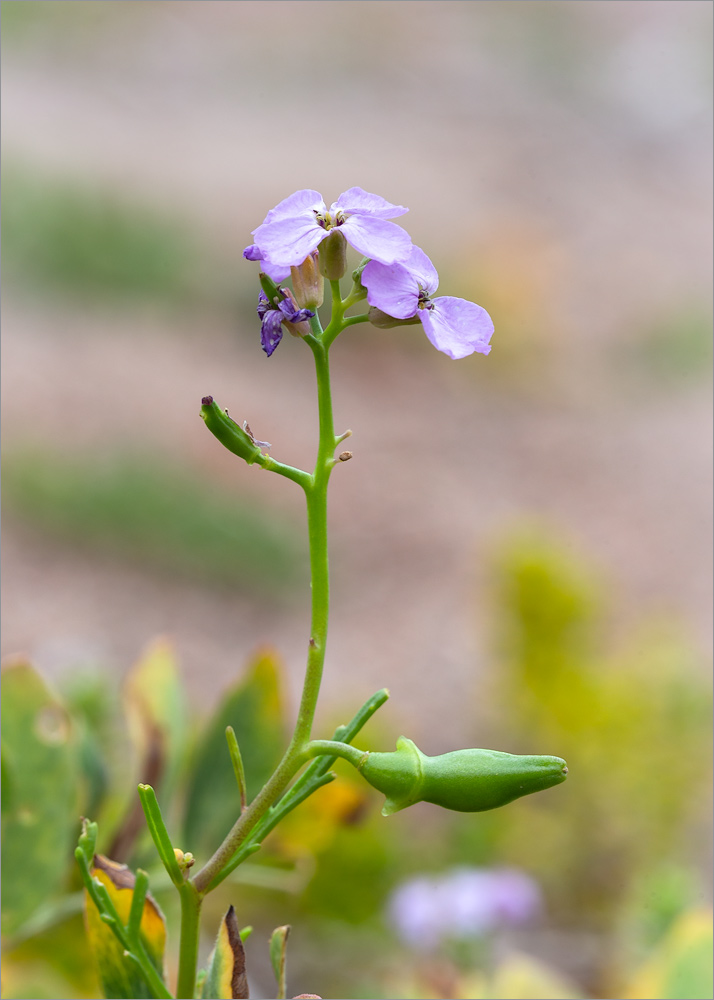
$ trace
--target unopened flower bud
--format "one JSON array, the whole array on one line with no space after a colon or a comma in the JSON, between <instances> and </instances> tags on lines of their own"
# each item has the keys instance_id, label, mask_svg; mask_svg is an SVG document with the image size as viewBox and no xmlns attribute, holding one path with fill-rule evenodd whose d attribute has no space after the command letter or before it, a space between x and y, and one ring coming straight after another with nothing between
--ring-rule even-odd
<instances>
[{"instance_id":1,"label":"unopened flower bud","mask_svg":"<svg viewBox=\"0 0 714 1000\"><path fill-rule=\"evenodd\" d=\"M400 736L395 753L364 753L355 764L364 778L387 797L382 813L388 815L422 800L456 811L472 812L489 810L506 804L522 796L551 787L565 780L567 769L564 759L552 756L515 755L486 749L464 749L433 757L423 754L411 740Z\"/></svg>"},{"instance_id":2,"label":"unopened flower bud","mask_svg":"<svg viewBox=\"0 0 714 1000\"><path fill-rule=\"evenodd\" d=\"M313 251L298 267L291 267L291 275L295 302L301 308L307 308L313 310L322 305L324 297L324 279L318 267L318 251Z\"/></svg>"},{"instance_id":3,"label":"unopened flower bud","mask_svg":"<svg viewBox=\"0 0 714 1000\"><path fill-rule=\"evenodd\" d=\"M346 241L339 229L335 228L330 231L328 236L321 243L319 249L319 268L322 275L329 280L339 280L344 276L347 264L346 249Z\"/></svg>"},{"instance_id":4,"label":"unopened flower bud","mask_svg":"<svg viewBox=\"0 0 714 1000\"><path fill-rule=\"evenodd\" d=\"M180 869L184 871L193 866L195 862L194 856L189 852L184 853L181 849L175 848L174 853Z\"/></svg>"},{"instance_id":5,"label":"unopened flower bud","mask_svg":"<svg viewBox=\"0 0 714 1000\"><path fill-rule=\"evenodd\" d=\"M375 307L371 307L368 312L368 321L374 326L380 329L389 329L399 326L415 324L420 322L418 316L411 317L406 319L400 319L392 317Z\"/></svg>"}]
</instances>

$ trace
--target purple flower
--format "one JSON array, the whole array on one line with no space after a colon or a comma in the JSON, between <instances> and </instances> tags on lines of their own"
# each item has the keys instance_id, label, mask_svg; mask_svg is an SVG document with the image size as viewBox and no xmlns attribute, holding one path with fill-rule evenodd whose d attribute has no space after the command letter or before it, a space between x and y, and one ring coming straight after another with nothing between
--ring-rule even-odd
<instances>
[{"instance_id":1,"label":"purple flower","mask_svg":"<svg viewBox=\"0 0 714 1000\"><path fill-rule=\"evenodd\" d=\"M405 943L419 949L434 949L447 939L452 940L478 936L504 925L523 923L535 915L542 905L538 885L526 874L514 869L492 869L462 867L453 869L440 877L419 877L403 883L392 895L389 905L389 915L396 931Z\"/></svg>"},{"instance_id":2,"label":"purple flower","mask_svg":"<svg viewBox=\"0 0 714 1000\"><path fill-rule=\"evenodd\" d=\"M270 357L283 337L282 324L286 323L293 333L292 327L296 324L304 322L316 315L313 311L306 309L298 309L289 292L284 289L279 289L283 296L282 301L272 303L262 290L259 295L258 315L261 320L261 345L267 356ZM298 334L302 331L294 330Z\"/></svg>"},{"instance_id":3,"label":"purple flower","mask_svg":"<svg viewBox=\"0 0 714 1000\"><path fill-rule=\"evenodd\" d=\"M262 225L253 231L255 242L249 250L259 253L259 258L277 268L286 268L299 265L334 229L338 229L349 243L362 255L388 265L404 260L409 256L412 244L409 235L400 226L386 220L405 214L409 209L395 205L358 187L353 187L341 194L328 210L319 192L308 189L298 191L282 201L268 213Z\"/></svg>"},{"instance_id":4,"label":"purple flower","mask_svg":"<svg viewBox=\"0 0 714 1000\"><path fill-rule=\"evenodd\" d=\"M389 265L372 260L365 266L361 277L362 283L368 290L368 303L394 318L405 320L417 317L421 321L428 338L435 347L453 359L460 359L474 352L488 354L491 348L489 342L494 330L492 319L483 308L466 300L449 296L432 297L438 286L438 275L430 259L418 247L413 246L409 257L406 261Z\"/></svg>"}]
</instances>

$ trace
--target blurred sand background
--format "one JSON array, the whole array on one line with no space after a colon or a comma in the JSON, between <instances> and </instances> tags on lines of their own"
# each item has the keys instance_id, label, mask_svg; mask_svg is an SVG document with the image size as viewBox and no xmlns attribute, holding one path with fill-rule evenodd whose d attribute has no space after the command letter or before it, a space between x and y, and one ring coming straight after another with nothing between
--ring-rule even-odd
<instances>
[{"instance_id":1,"label":"blurred sand background","mask_svg":"<svg viewBox=\"0 0 714 1000\"><path fill-rule=\"evenodd\" d=\"M490 311L496 326L492 355L453 362L431 349L418 326L383 332L357 326L332 351L337 430L352 428L353 461L336 469L331 486L333 614L325 678L325 704L352 706L386 683L393 693L393 711L418 741L446 716L450 747L468 738L491 657L487 577L492 548L525 520L540 522L596 568L611 593L613 634L646 616L671 617L706 655L711 647L711 3L690 2L230 2L3 2L2 109L6 200L25 175L102 189L180 220L207 251L178 302L65 293L8 268L3 298L3 450L5 462L38 447L58 461L103 461L117 451L159 452L206 488L262 506L268 517L303 538L301 498L291 484L238 464L207 434L198 415L201 396L210 392L286 461L310 466L317 433L310 353L289 337L269 361L259 348L255 272L240 254L268 210L296 188L316 187L329 203L354 184L411 208L402 222L440 271L443 292L472 298ZM173 636L195 702L207 708L261 642L278 646L298 692L307 636L307 570L286 593L210 584L210 568L192 580L69 542L35 523L21 503L5 505L2 654L25 653L52 676L85 666L122 674L154 634Z\"/></svg>"}]
</instances>

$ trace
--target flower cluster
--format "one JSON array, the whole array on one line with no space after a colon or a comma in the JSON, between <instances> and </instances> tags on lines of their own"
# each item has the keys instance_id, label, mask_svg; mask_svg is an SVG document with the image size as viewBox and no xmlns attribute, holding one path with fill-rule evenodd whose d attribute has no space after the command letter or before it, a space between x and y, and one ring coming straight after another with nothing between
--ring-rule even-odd
<instances>
[{"instance_id":1,"label":"flower cluster","mask_svg":"<svg viewBox=\"0 0 714 1000\"><path fill-rule=\"evenodd\" d=\"M438 286L438 274L426 254L412 243L406 231L390 220L406 213L407 209L354 186L343 193L328 209L319 192L309 189L299 191L280 202L253 233L254 243L245 249L244 258L260 263L261 271L275 282L282 282L316 252L324 241L348 243L365 258L360 280L370 306L369 320L377 327L420 321L428 338L435 347L453 359L462 358L475 352L489 354L493 324L487 312L475 303L449 296L434 297ZM276 315L276 308L284 312L284 301L272 306L267 300L258 308L261 316L263 346L269 356L281 338L281 322L297 322L292 317ZM325 270L320 260L321 272L334 279L330 270Z\"/></svg>"},{"instance_id":2,"label":"flower cluster","mask_svg":"<svg viewBox=\"0 0 714 1000\"><path fill-rule=\"evenodd\" d=\"M453 869L440 877L419 877L406 881L395 890L389 902L389 914L392 925L405 944L421 949L435 949L445 940L458 940L482 935L503 926L522 924L537 914L541 906L541 894L538 886L528 875L515 869L490 869L465 866Z\"/></svg>"}]
</instances>

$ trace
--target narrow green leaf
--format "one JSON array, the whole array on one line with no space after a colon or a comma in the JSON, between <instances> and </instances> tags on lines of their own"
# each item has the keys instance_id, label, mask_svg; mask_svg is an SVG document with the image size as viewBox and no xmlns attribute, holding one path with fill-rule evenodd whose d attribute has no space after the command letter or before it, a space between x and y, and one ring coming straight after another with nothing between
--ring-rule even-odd
<instances>
[{"instance_id":1,"label":"narrow green leaf","mask_svg":"<svg viewBox=\"0 0 714 1000\"><path fill-rule=\"evenodd\" d=\"M245 956L237 919L232 904L220 925L215 947L210 957L208 969L201 990L201 998L207 1000L242 1000L249 996L245 967Z\"/></svg>"},{"instance_id":2,"label":"narrow green leaf","mask_svg":"<svg viewBox=\"0 0 714 1000\"><path fill-rule=\"evenodd\" d=\"M277 1000L285 1000L286 996L286 962L287 940L291 929L290 925L284 925L275 929L272 934L270 941L270 956L271 962L278 986L277 995Z\"/></svg>"},{"instance_id":3,"label":"narrow green leaf","mask_svg":"<svg viewBox=\"0 0 714 1000\"><path fill-rule=\"evenodd\" d=\"M75 730L65 707L49 690L39 675L28 663L22 662L4 668L2 675L3 778L8 782L8 801L2 819L3 934L11 934L57 891L70 868L72 843L76 835L80 783Z\"/></svg>"},{"instance_id":4,"label":"narrow green leaf","mask_svg":"<svg viewBox=\"0 0 714 1000\"><path fill-rule=\"evenodd\" d=\"M184 884L184 878L176 854L166 829L160 809L153 789L150 785L140 784L138 788L139 797L149 830L161 860L175 886L179 888Z\"/></svg>"},{"instance_id":5,"label":"narrow green leaf","mask_svg":"<svg viewBox=\"0 0 714 1000\"><path fill-rule=\"evenodd\" d=\"M226 737L229 751L239 791L241 813L246 808L247 802L247 795L245 781L245 773L242 758L233 727L229 725L226 729Z\"/></svg>"},{"instance_id":6,"label":"narrow green leaf","mask_svg":"<svg viewBox=\"0 0 714 1000\"><path fill-rule=\"evenodd\" d=\"M270 650L264 650L254 658L244 678L226 694L200 740L193 756L193 770L189 777L183 847L195 854L211 855L240 814L239 797L236 793L236 778L230 758L225 749L225 734L227 726L233 727L241 746L248 802L252 799L268 779L281 758L285 742L283 719L283 668L276 654Z\"/></svg>"}]
</instances>

